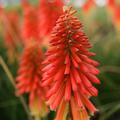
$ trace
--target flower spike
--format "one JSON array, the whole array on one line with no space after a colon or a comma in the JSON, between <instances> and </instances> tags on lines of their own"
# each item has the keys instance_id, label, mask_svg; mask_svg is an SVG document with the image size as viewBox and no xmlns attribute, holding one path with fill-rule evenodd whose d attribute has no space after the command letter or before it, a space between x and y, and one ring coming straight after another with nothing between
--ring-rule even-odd
<instances>
[{"instance_id":1,"label":"flower spike","mask_svg":"<svg viewBox=\"0 0 120 120\"><path fill-rule=\"evenodd\" d=\"M87 111L88 110L90 111L91 115L95 115L94 114L97 110L94 105L93 105L89 99L90 97L99 95L97 90L92 84L92 83L99 84L100 82L96 75L99 74L99 70L95 67L98 66L98 62L94 61L90 57L96 55L87 49L91 48L91 44L89 42L87 37L84 33L82 29L82 25L80 21L75 17L72 15L77 11L73 11L71 7L67 9L66 9L56 22L56 26L53 28L51 37L50 44L51 45L46 54L46 60L42 63L44 64L44 68L42 69L43 73L42 85L44 86L48 86L49 87L49 91L47 93L47 103L53 111L57 109L57 115L55 119L56 120L65 120L64 113L65 110L73 119L74 120L89 120L88 114ZM67 105L69 109L66 110Z\"/></svg>"},{"instance_id":2,"label":"flower spike","mask_svg":"<svg viewBox=\"0 0 120 120\"><path fill-rule=\"evenodd\" d=\"M27 0L23 1L20 2L22 2L23 12L24 13L22 27L21 31L23 39L23 42L25 46L31 42L31 41L35 41L39 43L41 43L41 40L39 34L40 30L39 32L39 22L38 11L35 9L39 9L36 7L36 8L30 4Z\"/></svg>"},{"instance_id":3,"label":"flower spike","mask_svg":"<svg viewBox=\"0 0 120 120\"><path fill-rule=\"evenodd\" d=\"M42 74L41 67L42 58L43 56L40 48L37 42L32 42L34 43L31 43L24 49L20 64L20 67L18 71L18 75L16 79L17 83L16 88L17 86L17 94L20 95L26 93L30 94L29 95L29 106L33 115L37 114L41 116L43 116L46 112L47 108L45 104L45 90L42 86L41 84Z\"/></svg>"}]
</instances>

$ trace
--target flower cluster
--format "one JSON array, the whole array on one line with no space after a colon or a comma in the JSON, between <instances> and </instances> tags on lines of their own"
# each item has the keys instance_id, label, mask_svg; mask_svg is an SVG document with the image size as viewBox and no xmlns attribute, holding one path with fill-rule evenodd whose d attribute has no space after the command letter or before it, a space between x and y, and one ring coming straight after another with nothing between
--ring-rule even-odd
<instances>
[{"instance_id":1,"label":"flower cluster","mask_svg":"<svg viewBox=\"0 0 120 120\"><path fill-rule=\"evenodd\" d=\"M117 31L118 29L118 34L120 30L120 4L118 4L116 0L108 0L107 5L108 11L112 19L113 24L115 27Z\"/></svg>"},{"instance_id":2,"label":"flower cluster","mask_svg":"<svg viewBox=\"0 0 120 120\"><path fill-rule=\"evenodd\" d=\"M43 38L51 33L52 28L56 25L55 24L56 21L62 13L63 9L62 11L63 4L64 5L62 0L53 0L55 1L49 0L40 0L39 12L40 18L40 29L41 33L40 31L40 36Z\"/></svg>"},{"instance_id":3,"label":"flower cluster","mask_svg":"<svg viewBox=\"0 0 120 120\"><path fill-rule=\"evenodd\" d=\"M70 6L70 8L66 10L65 11L59 18L56 23L56 26L53 28L50 43L51 47L49 49L46 54L47 58L45 59L43 63L45 67L42 69L43 73L42 85L44 86L48 86L49 90L46 95L47 99L47 103L53 111L57 109L57 115L55 120L64 120L65 115L66 117L65 111L68 111L68 106L70 107L69 108L72 113L73 120L88 120L87 110L85 109L88 109L93 116L94 114L97 110L94 106L90 101L89 98L93 96L97 96L98 92L96 88L92 85L92 83L99 84L100 82L98 78L95 76L99 74L99 70L96 67L99 63L91 59L90 57L95 55L96 54L87 50L92 47L91 46L86 35L84 33L82 29L82 25L80 21L75 17L72 15L77 11L72 11Z\"/></svg>"},{"instance_id":4,"label":"flower cluster","mask_svg":"<svg viewBox=\"0 0 120 120\"><path fill-rule=\"evenodd\" d=\"M3 30L4 38L4 42L5 46L7 49L7 53L9 60L10 64L12 61L13 63L16 58L17 60L17 56L18 52L17 47L20 46L21 41L20 43L21 34L20 36L19 32L20 34L19 24L20 20L19 22L19 16L17 12L12 10L13 11L9 11L9 12L4 10L3 8L1 11L1 16L2 22L4 26Z\"/></svg>"},{"instance_id":5,"label":"flower cluster","mask_svg":"<svg viewBox=\"0 0 120 120\"><path fill-rule=\"evenodd\" d=\"M23 54L21 58L20 65L18 72L18 75L16 79L17 81L17 86L16 84L17 90L17 94L20 95L24 93L29 93L29 105L31 109L32 107L32 111L34 107L37 107L38 111L36 110L37 112L41 112L43 108L42 109L43 105L45 106L45 103L44 103L45 99L44 94L45 96L45 91L41 85L41 81L42 77L41 69L42 65L41 67L42 57L43 57L42 52L38 44L36 43L32 43L26 47L23 52ZM36 106L35 105L36 103Z\"/></svg>"},{"instance_id":6,"label":"flower cluster","mask_svg":"<svg viewBox=\"0 0 120 120\"><path fill-rule=\"evenodd\" d=\"M117 6L116 7L116 8L114 12L113 19L114 24L115 26L118 30L119 32L120 30L120 5L119 5Z\"/></svg>"},{"instance_id":7,"label":"flower cluster","mask_svg":"<svg viewBox=\"0 0 120 120\"><path fill-rule=\"evenodd\" d=\"M108 10L111 15L114 13L114 10L116 6L116 4L115 0L108 0L107 2L107 6Z\"/></svg>"},{"instance_id":8,"label":"flower cluster","mask_svg":"<svg viewBox=\"0 0 120 120\"><path fill-rule=\"evenodd\" d=\"M89 11L90 13L90 11L95 5L95 1L93 0L87 0L86 2L82 7L83 11L87 14Z\"/></svg>"},{"instance_id":9,"label":"flower cluster","mask_svg":"<svg viewBox=\"0 0 120 120\"><path fill-rule=\"evenodd\" d=\"M17 41L16 42L13 36L13 34L19 34L19 28L17 22L18 24L19 18L19 17L17 13L13 11L9 13L6 13L5 18L4 16L4 21L6 21L5 24L8 20L9 21L8 25L9 24L8 26L6 24L5 29L5 33L4 31L5 35L5 43L8 48L11 47L9 48L13 48L17 45L15 45ZM13 30L13 33L10 29L11 26ZM9 26L9 28L7 27Z\"/></svg>"},{"instance_id":10,"label":"flower cluster","mask_svg":"<svg viewBox=\"0 0 120 120\"><path fill-rule=\"evenodd\" d=\"M38 8L35 8L26 1L24 4L24 2L22 3L24 11L24 16L22 28L21 32L22 30L23 41L25 45L29 43L30 41L34 39L36 41L40 42L41 40L39 34L40 30L39 32L39 22L38 11L36 9Z\"/></svg>"}]
</instances>

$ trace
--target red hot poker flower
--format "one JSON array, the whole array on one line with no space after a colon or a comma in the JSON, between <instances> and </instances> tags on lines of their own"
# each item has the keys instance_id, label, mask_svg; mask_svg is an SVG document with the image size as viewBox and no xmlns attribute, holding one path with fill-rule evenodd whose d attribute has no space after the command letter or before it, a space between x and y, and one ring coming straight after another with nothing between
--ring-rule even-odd
<instances>
[{"instance_id":1,"label":"red hot poker flower","mask_svg":"<svg viewBox=\"0 0 120 120\"><path fill-rule=\"evenodd\" d=\"M48 86L49 87L49 91L47 93L47 102L52 110L56 110L57 108L57 115L55 120L64 120L65 114L68 109L69 104L70 104L70 108L72 112L72 114L73 120L88 120L87 110L85 109L88 109L91 113L93 115L95 111L98 111L90 101L89 99L91 96L95 96L99 95L97 89L91 84L94 83L99 84L100 82L96 75L99 74L99 70L95 67L98 66L98 62L94 61L88 57L92 56L96 54L88 51L88 50L91 46L86 36L83 32L81 23L76 17L72 17L75 11L71 11L71 7L70 9L65 11L59 18L56 23L56 25L53 29L50 42L51 46L47 52L46 54L47 58L46 59L43 63L46 66L42 69L43 73L42 85L44 86ZM84 117L80 117L81 114Z\"/></svg>"},{"instance_id":2,"label":"red hot poker flower","mask_svg":"<svg viewBox=\"0 0 120 120\"><path fill-rule=\"evenodd\" d=\"M90 12L90 11L95 5L95 4L94 0L87 0L86 2L82 7L83 11L86 13Z\"/></svg>"},{"instance_id":3,"label":"red hot poker flower","mask_svg":"<svg viewBox=\"0 0 120 120\"><path fill-rule=\"evenodd\" d=\"M38 113L43 111L44 108L41 108L45 106L44 101L45 98L44 97L45 92L42 86L41 85L41 76L42 78L41 68L42 54L41 50L38 45L37 43L32 43L34 44L31 44L25 48L21 59L20 66L18 73L18 75L16 79L17 79L17 86L16 84L17 90L17 94L19 95L25 93L29 93L29 105L33 113L34 111L38 112ZM34 108L35 106L36 108ZM35 111L33 110L35 109ZM39 110L36 110L37 109Z\"/></svg>"},{"instance_id":4,"label":"red hot poker flower","mask_svg":"<svg viewBox=\"0 0 120 120\"><path fill-rule=\"evenodd\" d=\"M112 15L114 12L116 5L116 1L114 0L108 0L107 3L108 12Z\"/></svg>"},{"instance_id":5,"label":"red hot poker flower","mask_svg":"<svg viewBox=\"0 0 120 120\"><path fill-rule=\"evenodd\" d=\"M43 39L44 38L50 34L52 29L55 25L56 20L57 20L62 13L62 11L63 5L64 5L62 0L40 0L39 12L40 20L40 32L41 30L40 35Z\"/></svg>"},{"instance_id":6,"label":"red hot poker flower","mask_svg":"<svg viewBox=\"0 0 120 120\"><path fill-rule=\"evenodd\" d=\"M29 4L28 0L21 0L21 3L24 8L29 7L30 4Z\"/></svg>"},{"instance_id":7,"label":"red hot poker flower","mask_svg":"<svg viewBox=\"0 0 120 120\"><path fill-rule=\"evenodd\" d=\"M118 31L120 31L120 5L117 5L115 8L115 10L113 16L113 21L115 26Z\"/></svg>"},{"instance_id":8,"label":"red hot poker flower","mask_svg":"<svg viewBox=\"0 0 120 120\"><path fill-rule=\"evenodd\" d=\"M14 28L14 33L10 33L12 32L10 30L10 28L9 30L7 26L5 26L5 43L8 48L10 47L11 48L15 47L16 45L15 46L16 42L14 39L14 34L15 33L16 34L20 33L19 32L19 31L18 27L19 29L18 24L18 20L19 16L18 15L15 11L10 11L12 12L6 13L6 17L8 17L6 19L8 19L9 23L8 22L9 26L11 26L13 30ZM3 20L5 21L7 20Z\"/></svg>"},{"instance_id":9,"label":"red hot poker flower","mask_svg":"<svg viewBox=\"0 0 120 120\"><path fill-rule=\"evenodd\" d=\"M24 2L22 3L24 12L24 16L23 23L22 32L23 40L25 41L23 41L25 45L32 39L33 40L34 39L36 41L40 42L39 31L39 26L38 11L35 9L37 8L35 8L28 3L27 4L27 0L24 4Z\"/></svg>"},{"instance_id":10,"label":"red hot poker flower","mask_svg":"<svg viewBox=\"0 0 120 120\"><path fill-rule=\"evenodd\" d=\"M16 51L18 46L19 46L21 41L20 40L21 36L20 36L19 21L19 16L17 12L12 10L12 11L7 12L3 9L1 7L1 19L4 27L3 28L4 39L5 47L7 48L8 58L9 56L9 61L12 62L13 62L15 57L16 59L18 54L17 52L19 51Z\"/></svg>"}]
</instances>

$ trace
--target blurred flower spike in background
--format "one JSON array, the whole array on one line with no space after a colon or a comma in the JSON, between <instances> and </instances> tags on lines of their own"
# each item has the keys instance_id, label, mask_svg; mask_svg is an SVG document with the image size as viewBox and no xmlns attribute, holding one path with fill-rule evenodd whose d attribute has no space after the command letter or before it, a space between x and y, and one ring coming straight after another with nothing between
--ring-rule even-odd
<instances>
[{"instance_id":1,"label":"blurred flower spike in background","mask_svg":"<svg viewBox=\"0 0 120 120\"><path fill-rule=\"evenodd\" d=\"M27 0L23 1L22 1L21 5L22 3L24 17L22 25L22 29L21 29L23 40L24 45L28 44L29 42L29 41L33 40L33 39L39 43L41 42L41 40L39 34L40 34L39 27L39 19L37 9L39 8L36 8L30 4Z\"/></svg>"},{"instance_id":2,"label":"blurred flower spike in background","mask_svg":"<svg viewBox=\"0 0 120 120\"><path fill-rule=\"evenodd\" d=\"M43 41L43 45L48 46L49 44L49 39L52 28L55 26L56 21L61 14L62 14L63 6L64 4L62 0L55 0L53 1L49 0L51 1L40 0L39 5L39 21L41 21L39 24L39 26L40 36Z\"/></svg>"},{"instance_id":3,"label":"blurred flower spike in background","mask_svg":"<svg viewBox=\"0 0 120 120\"><path fill-rule=\"evenodd\" d=\"M42 68L41 63L43 58L42 52L38 44L34 42L32 42L28 45L27 45L23 52L22 59L21 57L20 63L20 67L18 71L18 77L16 78L17 82L17 94L19 95L25 93L29 93L29 106L32 113L32 115L36 116L37 115L41 117L41 116L45 115L45 113L47 109L45 103L45 91L43 87L41 85L42 74L41 69Z\"/></svg>"},{"instance_id":4,"label":"blurred flower spike in background","mask_svg":"<svg viewBox=\"0 0 120 120\"><path fill-rule=\"evenodd\" d=\"M120 5L119 5L117 6L116 6L113 17L113 21L117 30L120 31Z\"/></svg>"}]
</instances>

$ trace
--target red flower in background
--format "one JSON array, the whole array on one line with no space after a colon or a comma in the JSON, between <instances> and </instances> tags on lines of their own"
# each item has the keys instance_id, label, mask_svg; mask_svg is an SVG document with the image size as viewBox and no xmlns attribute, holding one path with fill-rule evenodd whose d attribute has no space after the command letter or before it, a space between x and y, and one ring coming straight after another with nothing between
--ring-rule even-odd
<instances>
[{"instance_id":1,"label":"red flower in background","mask_svg":"<svg viewBox=\"0 0 120 120\"><path fill-rule=\"evenodd\" d=\"M120 5L117 5L114 12L113 16L113 20L114 24L116 27L116 28L120 30Z\"/></svg>"},{"instance_id":2,"label":"red flower in background","mask_svg":"<svg viewBox=\"0 0 120 120\"><path fill-rule=\"evenodd\" d=\"M9 23L8 24L10 25L5 25L5 29L4 33L5 37L5 45L9 48L15 48L16 46L16 42L18 41L15 41L14 34L18 35L19 37L19 31L20 33L19 29L18 24L19 26L19 22L17 21L19 21L19 17L17 13L18 12L12 11L7 13L6 14L6 18ZM10 30L13 29L14 33ZM11 29L9 28L8 27L8 26L12 28ZM5 18L4 21L6 21Z\"/></svg>"},{"instance_id":3,"label":"red flower in background","mask_svg":"<svg viewBox=\"0 0 120 120\"><path fill-rule=\"evenodd\" d=\"M21 3L24 9L27 7L31 6L30 5L28 1L29 0L21 0Z\"/></svg>"},{"instance_id":4,"label":"red flower in background","mask_svg":"<svg viewBox=\"0 0 120 120\"><path fill-rule=\"evenodd\" d=\"M116 1L114 0L108 0L107 3L108 12L111 14L113 14L114 11L116 6Z\"/></svg>"},{"instance_id":5,"label":"red flower in background","mask_svg":"<svg viewBox=\"0 0 120 120\"><path fill-rule=\"evenodd\" d=\"M91 46L86 36L83 32L81 23L76 17L72 17L75 11L71 11L71 7L70 9L65 11L59 18L56 23L56 26L53 28L51 38L50 44L51 46L46 54L47 57L46 60L42 63L46 66L42 69L43 73L42 86L48 86L49 87L49 91L47 93L47 102L50 107L53 111L57 109L57 115L55 120L63 120L66 116L68 109L70 103L70 107L72 114L73 120L88 120L87 109L91 112L92 116L97 110L94 106L90 101L89 98L92 96L97 96L98 92L96 88L92 85L92 83L99 84L100 82L96 75L99 74L99 70L95 68L98 66L98 62L94 61L88 57L93 56L96 54L88 51L88 49L92 47Z\"/></svg>"},{"instance_id":6,"label":"red flower in background","mask_svg":"<svg viewBox=\"0 0 120 120\"><path fill-rule=\"evenodd\" d=\"M0 6L0 15L3 9L1 5Z\"/></svg>"},{"instance_id":7,"label":"red flower in background","mask_svg":"<svg viewBox=\"0 0 120 120\"><path fill-rule=\"evenodd\" d=\"M16 59L17 57L17 53L18 55L17 47L20 46L21 40L20 42L21 37L20 32L20 28L19 24L20 26L19 22L20 24L19 18L19 14L15 11L13 10L8 12L1 8L1 21L4 27L3 28L4 42L5 46L7 49L7 53L9 58L9 62L13 62L15 57Z\"/></svg>"},{"instance_id":8,"label":"red flower in background","mask_svg":"<svg viewBox=\"0 0 120 120\"><path fill-rule=\"evenodd\" d=\"M83 6L82 7L83 11L86 13L90 12L90 11L95 5L95 4L94 0L87 0Z\"/></svg>"},{"instance_id":9,"label":"red flower in background","mask_svg":"<svg viewBox=\"0 0 120 120\"><path fill-rule=\"evenodd\" d=\"M42 76L41 69L41 64L42 58L43 56L40 48L37 43L32 43L29 45L24 49L22 57L20 62L20 66L18 71L18 75L16 79L17 81L17 86L16 84L17 90L17 94L20 95L25 93L29 93L29 105L33 114L38 114L44 111L44 108L46 111L45 102L44 104L45 98L44 96L45 92L45 91L41 85L41 80Z\"/></svg>"},{"instance_id":10,"label":"red flower in background","mask_svg":"<svg viewBox=\"0 0 120 120\"><path fill-rule=\"evenodd\" d=\"M40 33L39 28L39 22L38 15L38 11L37 9L39 8L36 8L31 5L26 1L22 1L23 10L25 11L23 11L24 13L23 23L22 30L23 40L25 41L23 41L25 45L27 44L32 40L34 40L40 42L39 31Z\"/></svg>"},{"instance_id":11,"label":"red flower in background","mask_svg":"<svg viewBox=\"0 0 120 120\"><path fill-rule=\"evenodd\" d=\"M58 18L62 13L63 5L64 5L62 0L40 0L39 11L40 21L39 25L40 23L40 37L42 37L42 39L48 37L52 29L55 25L56 21Z\"/></svg>"}]
</instances>

